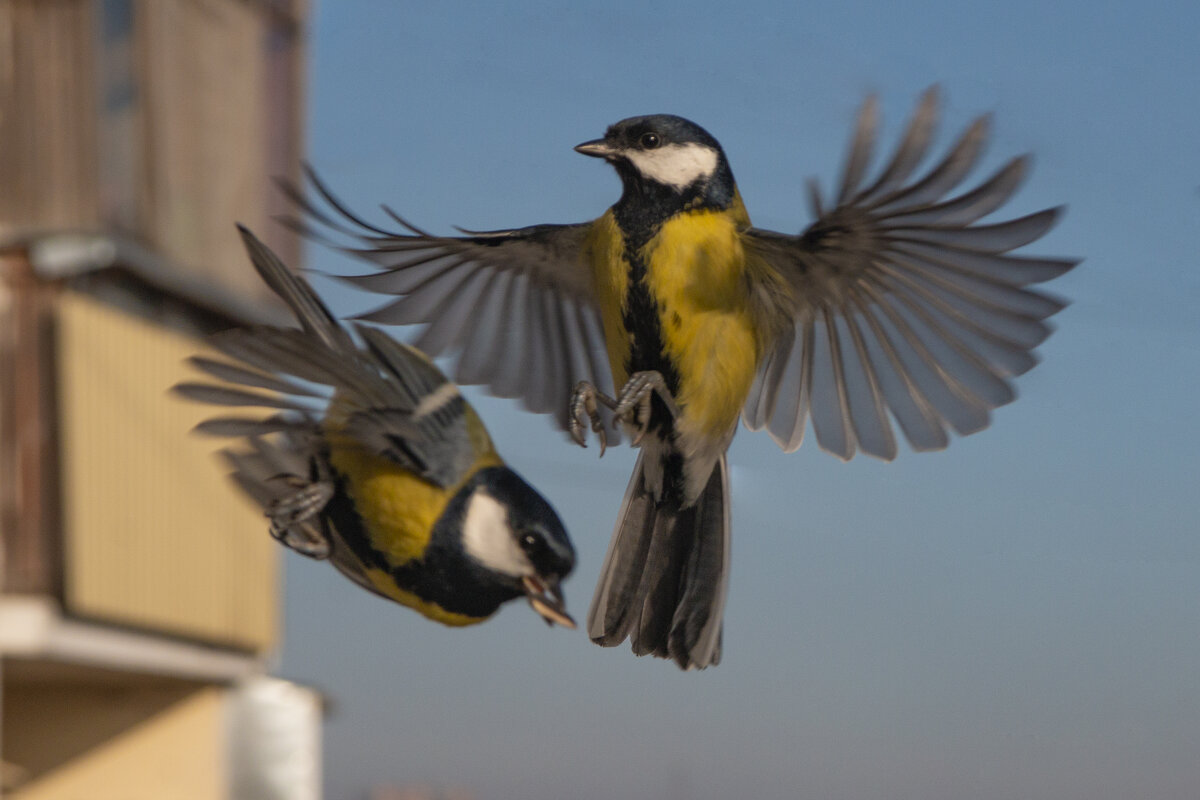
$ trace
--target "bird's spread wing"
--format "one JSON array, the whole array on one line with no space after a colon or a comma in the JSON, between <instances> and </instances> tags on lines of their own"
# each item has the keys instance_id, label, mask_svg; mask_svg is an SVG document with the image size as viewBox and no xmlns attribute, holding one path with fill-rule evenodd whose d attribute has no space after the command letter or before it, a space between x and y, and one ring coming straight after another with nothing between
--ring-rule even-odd
<instances>
[{"instance_id":1,"label":"bird's spread wing","mask_svg":"<svg viewBox=\"0 0 1200 800\"><path fill-rule=\"evenodd\" d=\"M268 418L218 417L200 423L198 430L212 435L258 437L279 433L318 444L323 432L320 421L328 413L338 419L325 423L339 435L362 446L365 452L387 458L441 486L455 485L471 467L477 455L466 418L466 405L458 390L425 355L367 326L357 326L362 346L340 325L304 280L287 269L276 256L249 233L244 231L248 252L264 280L286 301L301 322L301 329L259 327L226 331L211 338L210 344L233 361L202 357L191 358L194 367L223 383L187 382L173 387L176 393L193 400L222 406L272 408L278 412ZM319 444L309 447L315 456Z\"/></svg>"},{"instance_id":2,"label":"bird's spread wing","mask_svg":"<svg viewBox=\"0 0 1200 800\"><path fill-rule=\"evenodd\" d=\"M548 225L488 232L463 231L464 236L437 236L426 233L385 208L400 229L391 231L366 223L337 200L311 170L307 173L315 189L333 211L333 216L306 199L295 187L283 187L308 220L284 220L302 233L377 264L383 272L344 279L363 289L399 297L360 319L385 324L428 324L413 344L433 356L459 350L454 377L461 384L484 384L497 396L518 397L534 412L552 414L565 431L570 394L577 381L587 380L611 395L611 375L589 274L581 258L590 224Z\"/></svg>"},{"instance_id":3,"label":"bird's spread wing","mask_svg":"<svg viewBox=\"0 0 1200 800\"><path fill-rule=\"evenodd\" d=\"M977 187L948 198L977 162L987 136L988 119L975 120L943 158L919 178L911 177L928 152L937 115L936 90L927 91L893 156L874 181L864 186L875 138L876 104L868 99L861 112L833 207L824 207L815 186L810 186L816 221L798 236L753 229L746 236L747 255L790 287L789 320L759 370L742 416L751 430L765 428L787 452L799 448L809 415L820 447L848 459L858 450L888 460L897 454L888 412L915 450L936 450L948 445L947 426L963 436L986 427L991 410L1015 398L1010 379L1030 369L1038 360L1032 351L1053 330L1046 320L1066 303L1028 286L1062 275L1078 261L1009 254L1044 235L1055 223L1062 209L1050 209L1006 222L977 224L980 219L1002 206L1019 186L1029 166L1027 157L1015 158Z\"/></svg>"}]
</instances>

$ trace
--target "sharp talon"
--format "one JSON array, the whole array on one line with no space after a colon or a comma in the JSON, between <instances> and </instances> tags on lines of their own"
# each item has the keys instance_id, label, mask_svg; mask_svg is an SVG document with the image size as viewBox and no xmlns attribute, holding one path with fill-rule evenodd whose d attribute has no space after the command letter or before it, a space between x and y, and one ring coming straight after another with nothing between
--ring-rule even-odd
<instances>
[{"instance_id":1,"label":"sharp talon","mask_svg":"<svg viewBox=\"0 0 1200 800\"><path fill-rule=\"evenodd\" d=\"M590 423L591 430L596 434L600 444L600 452L601 458L608 447L603 422L598 411L597 401L611 408L615 405L615 401L600 392L591 384L586 381L581 381L575 386L569 409L570 420L569 425L569 432L575 442L582 447L587 448L584 426L585 420Z\"/></svg>"},{"instance_id":2,"label":"sharp talon","mask_svg":"<svg viewBox=\"0 0 1200 800\"><path fill-rule=\"evenodd\" d=\"M636 432L631 443L635 447L640 445L650 431L653 395L658 395L672 417L679 416L679 410L661 374L654 371L638 372L629 378L619 394L619 399L614 406L614 414L617 420Z\"/></svg>"},{"instance_id":3,"label":"sharp talon","mask_svg":"<svg viewBox=\"0 0 1200 800\"><path fill-rule=\"evenodd\" d=\"M296 476L279 476L291 486L297 487L298 491L289 496L280 498L271 504L265 515L270 521L269 534L286 547L308 557L320 560L328 558L331 550L330 543L320 528L320 514L334 493L333 484L324 481L310 482Z\"/></svg>"}]
</instances>

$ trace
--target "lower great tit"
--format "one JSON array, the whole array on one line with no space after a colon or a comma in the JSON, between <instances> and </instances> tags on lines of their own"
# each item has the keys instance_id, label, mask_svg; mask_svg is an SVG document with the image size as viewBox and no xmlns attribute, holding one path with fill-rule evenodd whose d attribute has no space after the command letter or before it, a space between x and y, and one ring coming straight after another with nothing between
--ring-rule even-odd
<instances>
[{"instance_id":1,"label":"lower great tit","mask_svg":"<svg viewBox=\"0 0 1200 800\"><path fill-rule=\"evenodd\" d=\"M564 607L560 584L573 568L575 553L562 523L548 502L500 459L482 422L457 389L423 353L365 325L354 326L362 346L334 318L304 279L293 273L249 231L238 226L252 262L264 281L293 310L301 329L264 327L230 330L214 336L211 344L234 362L197 356L190 363L226 385L193 382L176 385L175 392L189 399L226 406L256 406L280 410L268 419L221 417L201 422L198 432L247 438L248 447L223 451L237 485L266 510L272 535L296 551L317 558L327 558L356 584L446 625L461 626L484 621L508 600L524 597L547 622L575 627ZM330 386L332 396L314 389Z\"/></svg>"},{"instance_id":2,"label":"lower great tit","mask_svg":"<svg viewBox=\"0 0 1200 800\"><path fill-rule=\"evenodd\" d=\"M930 149L937 115L937 92L926 92L895 151L873 180L866 180L876 139L877 107L872 97L860 113L836 196L828 205L810 183L813 223L797 236L752 227L724 151L707 130L675 115L626 118L575 150L613 165L624 187L619 201L594 222L439 236L423 232L388 209L401 231L381 229L352 214L309 172L317 191L350 225L340 223L291 188L291 196L317 224L357 240L353 251L384 270L348 280L372 291L401 296L363 318L389 324L429 323L416 344L432 353L458 348L457 381L486 384L500 396L519 396L535 412L551 412L581 445L589 426L604 448L611 414L641 448L588 617L588 635L603 646L631 638L634 652L672 658L683 668L704 668L720 659L722 610L728 580L730 511L726 454L740 414L751 431L765 428L786 452L799 448L810 416L818 445L846 460L858 450L888 461L898 453L893 421L916 451L944 449L950 429L964 436L988 426L991 410L1015 399L1011 379L1035 366L1035 348L1052 332L1047 320L1066 303L1030 287L1069 271L1078 261L1010 254L1050 231L1062 209L1050 209L1005 222L978 224L1012 197L1028 170L1028 157L1016 157L975 188L950 197L978 161L990 127L986 116L971 124L942 159L914 178ZM309 236L323 236L310 223L292 222Z\"/></svg>"}]
</instances>

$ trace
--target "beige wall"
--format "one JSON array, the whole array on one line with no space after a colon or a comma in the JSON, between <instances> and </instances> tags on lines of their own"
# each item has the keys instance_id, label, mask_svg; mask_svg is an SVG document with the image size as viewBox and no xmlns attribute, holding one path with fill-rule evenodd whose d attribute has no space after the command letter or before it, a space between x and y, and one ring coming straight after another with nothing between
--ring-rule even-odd
<instances>
[{"instance_id":1,"label":"beige wall","mask_svg":"<svg viewBox=\"0 0 1200 800\"><path fill-rule=\"evenodd\" d=\"M6 728L22 732L5 743L5 758L29 770L35 777L7 796L13 800L221 800L228 796L228 768L225 749L226 695L223 689L136 688L96 685L71 687L56 686L5 692Z\"/></svg>"},{"instance_id":2,"label":"beige wall","mask_svg":"<svg viewBox=\"0 0 1200 800\"><path fill-rule=\"evenodd\" d=\"M63 501L65 600L68 613L262 651L276 640L279 546L269 537L264 515L231 485L213 454L222 441L190 435L190 429L213 409L168 396L168 388L185 377L194 377L182 360L202 349L198 341L123 313L78 294L66 292L56 308L59 381L61 490Z\"/></svg>"}]
</instances>

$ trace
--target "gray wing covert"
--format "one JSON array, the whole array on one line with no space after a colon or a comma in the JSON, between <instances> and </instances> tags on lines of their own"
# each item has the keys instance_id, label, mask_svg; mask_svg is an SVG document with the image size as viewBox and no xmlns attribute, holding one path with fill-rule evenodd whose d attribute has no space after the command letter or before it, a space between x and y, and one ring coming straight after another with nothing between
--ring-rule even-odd
<instances>
[{"instance_id":1,"label":"gray wing covert","mask_svg":"<svg viewBox=\"0 0 1200 800\"><path fill-rule=\"evenodd\" d=\"M779 273L792 290L792 319L761 366L742 416L752 431L766 427L779 446L790 452L800 446L810 415L819 446L847 460L858 450L888 460L897 454L888 412L915 450L939 450L948 444L947 426L963 436L988 426L991 410L1016 398L1011 379L1036 365L1034 350L1053 330L1047 320L1066 303L1029 285L1053 279L1074 267L1078 260L1013 255L1009 252L1037 240L1055 224L1062 209L1050 209L1006 222L975 224L1004 204L1019 187L1028 169L1028 157L1014 158L977 187L945 200L977 162L988 134L988 118L976 119L945 156L920 178L909 180L928 152L937 116L937 89L929 89L923 97L895 153L875 180L864 187L876 135L876 103L871 97L861 110L837 196L831 207L824 207L815 184L809 184L815 222L797 236L756 229L747 235L747 253Z\"/></svg>"}]
</instances>

